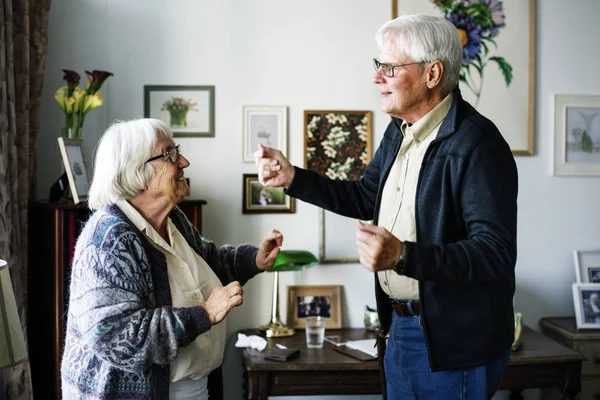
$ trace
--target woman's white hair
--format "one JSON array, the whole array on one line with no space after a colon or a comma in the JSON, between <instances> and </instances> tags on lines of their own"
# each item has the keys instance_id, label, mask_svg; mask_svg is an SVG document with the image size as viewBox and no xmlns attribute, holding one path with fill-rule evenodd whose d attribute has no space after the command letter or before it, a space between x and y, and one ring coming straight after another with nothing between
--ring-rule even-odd
<instances>
[{"instance_id":1,"label":"woman's white hair","mask_svg":"<svg viewBox=\"0 0 600 400\"><path fill-rule=\"evenodd\" d=\"M88 202L89 208L93 210L109 205L114 204L119 200L127 200L142 192L154 175L154 170L150 164L146 164L146 160L154 156L153 151L159 139L172 137L173 133L162 120L146 118L127 121L116 121L112 123L102 136L96 148L94 167L94 175L89 193Z\"/></svg>"},{"instance_id":2,"label":"woman's white hair","mask_svg":"<svg viewBox=\"0 0 600 400\"><path fill-rule=\"evenodd\" d=\"M405 51L403 55L417 62L432 62L438 59L444 67L441 83L444 93L448 93L457 88L462 60L462 47L457 29L452 23L443 18L420 14L399 17L386 23L377 31L375 39L380 51L390 35L394 35L398 49Z\"/></svg>"}]
</instances>

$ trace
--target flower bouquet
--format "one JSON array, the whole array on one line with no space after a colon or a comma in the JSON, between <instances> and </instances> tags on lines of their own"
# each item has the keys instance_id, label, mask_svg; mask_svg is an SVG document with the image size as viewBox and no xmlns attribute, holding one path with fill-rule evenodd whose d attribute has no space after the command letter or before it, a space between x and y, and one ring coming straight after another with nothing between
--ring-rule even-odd
<instances>
[{"instance_id":1,"label":"flower bouquet","mask_svg":"<svg viewBox=\"0 0 600 400\"><path fill-rule=\"evenodd\" d=\"M188 101L181 97L173 97L170 99L165 101L162 106L161 111L168 111L170 115L170 127L187 127L187 113L190 111L197 111L196 105L197 104L190 99Z\"/></svg>"},{"instance_id":2,"label":"flower bouquet","mask_svg":"<svg viewBox=\"0 0 600 400\"><path fill-rule=\"evenodd\" d=\"M68 84L58 89L55 94L55 99L65 114L65 133L62 135L69 138L81 138L81 133L86 114L91 110L95 109L103 104L103 99L102 95L99 91L105 80L114 74L105 71L93 70L92 72L86 71L88 81L85 90L79 88L80 76L77 72L70 70L62 70L65 74L63 78Z\"/></svg>"},{"instance_id":3,"label":"flower bouquet","mask_svg":"<svg viewBox=\"0 0 600 400\"><path fill-rule=\"evenodd\" d=\"M463 49L463 62L460 74L460 80L476 97L475 107L477 107L481 94L484 78L484 71L489 62L496 63L502 73L507 87L510 85L513 77L511 65L502 57L490 56L490 44L497 48L495 38L505 26L505 17L502 0L430 0L436 7L442 11L446 19L457 28ZM477 74L478 78L473 76Z\"/></svg>"}]
</instances>

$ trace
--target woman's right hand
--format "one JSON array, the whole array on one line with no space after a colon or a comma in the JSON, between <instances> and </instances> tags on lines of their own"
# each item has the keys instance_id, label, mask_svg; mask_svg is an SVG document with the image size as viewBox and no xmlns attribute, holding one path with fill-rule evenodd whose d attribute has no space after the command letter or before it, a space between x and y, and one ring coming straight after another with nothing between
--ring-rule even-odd
<instances>
[{"instance_id":1,"label":"woman's right hand","mask_svg":"<svg viewBox=\"0 0 600 400\"><path fill-rule=\"evenodd\" d=\"M234 307L241 305L243 302L243 290L239 282L235 281L224 287L216 287L212 292L206 302L202 305L207 312L212 325L216 325L222 321Z\"/></svg>"}]
</instances>

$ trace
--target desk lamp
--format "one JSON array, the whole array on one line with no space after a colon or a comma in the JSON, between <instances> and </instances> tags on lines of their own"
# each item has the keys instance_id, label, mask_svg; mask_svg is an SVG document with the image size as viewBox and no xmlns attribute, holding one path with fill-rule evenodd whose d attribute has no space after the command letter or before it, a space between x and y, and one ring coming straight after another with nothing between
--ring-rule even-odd
<instances>
[{"instance_id":1,"label":"desk lamp","mask_svg":"<svg viewBox=\"0 0 600 400\"><path fill-rule=\"evenodd\" d=\"M27 353L23 334L20 323L15 299L8 268L6 261L0 259L0 369L13 366L27 360Z\"/></svg>"},{"instance_id":2,"label":"desk lamp","mask_svg":"<svg viewBox=\"0 0 600 400\"><path fill-rule=\"evenodd\" d=\"M279 272L292 271L299 271L310 267L318 262L317 258L311 253L307 251L295 250L282 250L278 255L272 269L268 272L272 272L274 276L273 284L272 310L270 323L257 328L264 332L267 337L281 337L290 336L295 333L294 329L290 328L283 324L280 318L279 307Z\"/></svg>"}]
</instances>

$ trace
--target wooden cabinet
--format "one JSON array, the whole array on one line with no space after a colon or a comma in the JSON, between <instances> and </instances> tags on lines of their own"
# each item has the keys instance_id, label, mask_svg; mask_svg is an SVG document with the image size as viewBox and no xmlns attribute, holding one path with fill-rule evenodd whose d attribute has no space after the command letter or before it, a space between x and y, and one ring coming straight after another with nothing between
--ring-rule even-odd
<instances>
[{"instance_id":1,"label":"wooden cabinet","mask_svg":"<svg viewBox=\"0 0 600 400\"><path fill-rule=\"evenodd\" d=\"M28 332L29 352L34 398L47 400L60 399L60 362L62 353L66 322L67 292L72 258L76 240L90 214L85 204L53 204L45 202L32 202L29 206L29 245L28 304ZM200 232L202 231L202 207L207 202L203 200L186 200L178 205Z\"/></svg>"},{"instance_id":2,"label":"wooden cabinet","mask_svg":"<svg viewBox=\"0 0 600 400\"><path fill-rule=\"evenodd\" d=\"M576 329L575 317L549 317L540 319L540 326L542 333L556 341L568 347L584 356L582 367L582 388L580 400L596 400L600 399L600 329Z\"/></svg>"}]
</instances>

